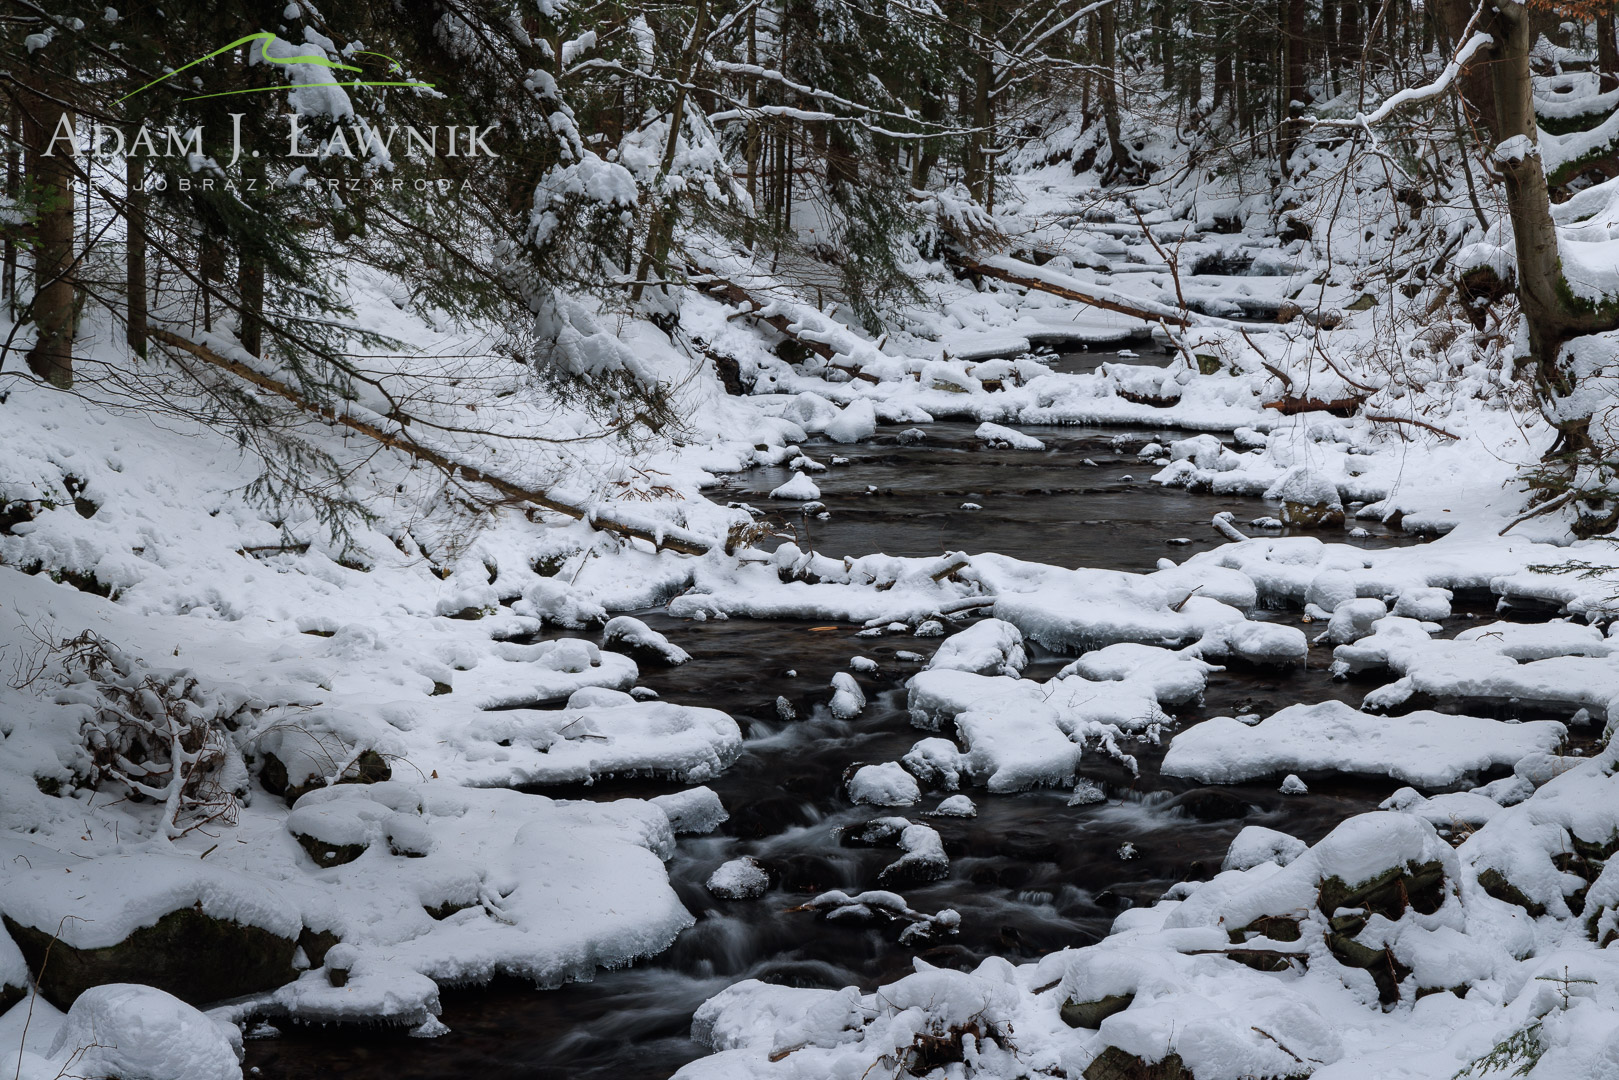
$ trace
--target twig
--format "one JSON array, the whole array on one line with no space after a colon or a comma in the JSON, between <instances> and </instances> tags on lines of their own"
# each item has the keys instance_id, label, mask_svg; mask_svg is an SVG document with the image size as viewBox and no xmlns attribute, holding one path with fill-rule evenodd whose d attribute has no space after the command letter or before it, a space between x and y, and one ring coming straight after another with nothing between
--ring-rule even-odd
<instances>
[{"instance_id":1,"label":"twig","mask_svg":"<svg viewBox=\"0 0 1619 1080\"><path fill-rule=\"evenodd\" d=\"M1414 425L1430 431L1440 436L1454 440L1459 440L1460 436L1429 423L1418 419L1384 415L1365 414L1364 418L1371 421Z\"/></svg>"}]
</instances>

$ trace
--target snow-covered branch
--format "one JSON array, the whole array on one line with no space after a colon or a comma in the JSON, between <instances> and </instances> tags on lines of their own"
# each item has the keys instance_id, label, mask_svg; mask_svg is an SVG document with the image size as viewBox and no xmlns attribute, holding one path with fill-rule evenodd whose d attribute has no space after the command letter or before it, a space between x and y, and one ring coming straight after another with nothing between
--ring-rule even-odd
<instances>
[{"instance_id":1,"label":"snow-covered branch","mask_svg":"<svg viewBox=\"0 0 1619 1080\"><path fill-rule=\"evenodd\" d=\"M1312 127L1349 128L1365 128L1383 121L1399 109L1411 103L1435 98L1450 88L1462 69L1478 52L1494 43L1494 38L1489 33L1473 32L1434 82L1418 87L1404 89L1392 95L1370 113L1362 112L1351 118L1329 119L1316 119L1312 121ZM1475 26L1483 10L1482 4L1468 24L1469 32Z\"/></svg>"}]
</instances>

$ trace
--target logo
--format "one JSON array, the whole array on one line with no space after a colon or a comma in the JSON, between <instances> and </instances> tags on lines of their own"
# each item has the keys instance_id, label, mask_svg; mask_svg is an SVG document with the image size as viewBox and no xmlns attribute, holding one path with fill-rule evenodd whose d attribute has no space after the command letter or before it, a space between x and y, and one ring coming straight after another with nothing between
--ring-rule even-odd
<instances>
[{"instance_id":1,"label":"logo","mask_svg":"<svg viewBox=\"0 0 1619 1080\"><path fill-rule=\"evenodd\" d=\"M297 159L361 158L374 153L389 155L397 143L412 158L500 157L485 141L499 126L447 125L419 128L394 124L384 131L355 116L336 124L313 146L305 125L309 118L295 111L288 115L289 130L279 156ZM194 173L204 153L204 129L197 125L183 131L172 125L161 131L144 122L132 135L98 120L90 125L88 143L82 147L72 118L64 112L42 156L55 157L58 141L66 144L68 156L120 157L124 156L189 158ZM267 31L242 37L166 73L117 99L118 104L130 100L209 60L245 46L268 63L290 68L304 66L364 76L367 71L356 64L334 61L318 50L311 54ZM189 94L180 100L194 101L257 93L332 88L381 87L434 90L434 84L405 78L403 64L387 54L360 49L347 59L370 57L382 61L393 78L336 78L319 82L295 79L292 83ZM246 113L231 112L229 168L243 156L242 129ZM249 149L250 157L260 157L263 150ZM198 183L210 188L214 180L203 178ZM181 180L182 188L189 189L189 181Z\"/></svg>"}]
</instances>

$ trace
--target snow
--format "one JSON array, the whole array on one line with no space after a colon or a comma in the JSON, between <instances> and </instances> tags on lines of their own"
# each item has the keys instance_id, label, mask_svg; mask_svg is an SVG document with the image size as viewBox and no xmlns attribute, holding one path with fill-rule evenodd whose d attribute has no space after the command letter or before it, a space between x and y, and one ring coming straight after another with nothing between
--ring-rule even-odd
<instances>
[{"instance_id":1,"label":"snow","mask_svg":"<svg viewBox=\"0 0 1619 1080\"><path fill-rule=\"evenodd\" d=\"M962 793L944 798L931 813L938 816L967 818L976 816L977 812L976 806L970 798Z\"/></svg>"},{"instance_id":2,"label":"snow","mask_svg":"<svg viewBox=\"0 0 1619 1080\"><path fill-rule=\"evenodd\" d=\"M1045 450L1045 444L1039 439L1016 430L985 421L975 431L976 437L992 445L1004 445L1016 450Z\"/></svg>"},{"instance_id":3,"label":"snow","mask_svg":"<svg viewBox=\"0 0 1619 1080\"><path fill-rule=\"evenodd\" d=\"M904 806L914 804L921 800L921 791L915 779L899 763L889 762L878 765L865 765L856 770L848 783L848 795L853 802L885 806Z\"/></svg>"},{"instance_id":4,"label":"snow","mask_svg":"<svg viewBox=\"0 0 1619 1080\"><path fill-rule=\"evenodd\" d=\"M821 489L802 472L795 472L793 478L770 492L770 497L774 499L807 501L820 499Z\"/></svg>"},{"instance_id":5,"label":"snow","mask_svg":"<svg viewBox=\"0 0 1619 1080\"><path fill-rule=\"evenodd\" d=\"M857 681L848 672L839 672L832 675L831 685L834 691L829 707L834 716L840 719L849 719L860 714L866 706L866 698Z\"/></svg>"},{"instance_id":6,"label":"snow","mask_svg":"<svg viewBox=\"0 0 1619 1080\"><path fill-rule=\"evenodd\" d=\"M940 646L927 665L928 670L957 670L979 674L1016 676L1027 662L1022 635L1015 625L999 619L987 619L947 638Z\"/></svg>"},{"instance_id":7,"label":"snow","mask_svg":"<svg viewBox=\"0 0 1619 1080\"><path fill-rule=\"evenodd\" d=\"M1456 784L1465 777L1495 768L1509 768L1528 754L1556 749L1567 732L1564 725L1550 720L1513 724L1479 718L1420 711L1397 717L1383 717L1361 712L1340 702L1329 701L1318 704L1289 706L1251 726L1228 717L1216 717L1176 734L1162 764L1162 773L1210 783L1233 783L1290 772L1343 772L1390 776L1419 788L1436 789Z\"/></svg>"},{"instance_id":8,"label":"snow","mask_svg":"<svg viewBox=\"0 0 1619 1080\"><path fill-rule=\"evenodd\" d=\"M74 1001L45 1056L61 1066L64 1073L78 1076L161 1077L165 1080L241 1080L240 1035L233 1026L221 1025L172 995L150 987L114 982L89 989Z\"/></svg>"},{"instance_id":9,"label":"snow","mask_svg":"<svg viewBox=\"0 0 1619 1080\"><path fill-rule=\"evenodd\" d=\"M670 643L665 636L650 629L644 622L629 616L617 616L607 621L603 629L603 648L609 648L618 645L637 655L655 657L665 664L674 667L687 662L692 658L685 650Z\"/></svg>"},{"instance_id":10,"label":"snow","mask_svg":"<svg viewBox=\"0 0 1619 1080\"><path fill-rule=\"evenodd\" d=\"M768 874L753 858L744 857L725 862L710 875L706 882L707 889L719 898L732 900L755 898L764 894L769 884Z\"/></svg>"},{"instance_id":11,"label":"snow","mask_svg":"<svg viewBox=\"0 0 1619 1080\"><path fill-rule=\"evenodd\" d=\"M1247 870L1264 863L1273 862L1279 866L1285 866L1307 850L1307 845L1296 837L1261 826L1246 826L1231 842L1221 866L1222 870Z\"/></svg>"}]
</instances>

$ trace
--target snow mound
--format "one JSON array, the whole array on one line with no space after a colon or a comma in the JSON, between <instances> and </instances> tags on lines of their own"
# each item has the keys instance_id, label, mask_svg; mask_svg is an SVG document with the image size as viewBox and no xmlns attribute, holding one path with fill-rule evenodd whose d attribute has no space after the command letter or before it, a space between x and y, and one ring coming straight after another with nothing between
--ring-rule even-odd
<instances>
[{"instance_id":1,"label":"snow mound","mask_svg":"<svg viewBox=\"0 0 1619 1080\"><path fill-rule=\"evenodd\" d=\"M975 437L988 443L992 446L1004 445L1016 450L1045 450L1045 444L1039 439L1013 429L989 422L983 422L975 431Z\"/></svg>"},{"instance_id":2,"label":"snow mound","mask_svg":"<svg viewBox=\"0 0 1619 1080\"><path fill-rule=\"evenodd\" d=\"M878 765L866 765L856 770L848 783L849 798L854 802L885 806L901 806L912 805L920 800L921 792L916 780L897 762L889 762Z\"/></svg>"},{"instance_id":3,"label":"snow mound","mask_svg":"<svg viewBox=\"0 0 1619 1080\"><path fill-rule=\"evenodd\" d=\"M755 898L764 894L769 884L768 874L758 862L750 857L742 857L725 862L710 875L706 882L707 889L718 898L731 900Z\"/></svg>"},{"instance_id":4,"label":"snow mound","mask_svg":"<svg viewBox=\"0 0 1619 1080\"><path fill-rule=\"evenodd\" d=\"M945 640L926 666L930 670L959 670L978 674L1016 676L1027 662L1022 635L1016 626L1006 621L992 618L980 622Z\"/></svg>"},{"instance_id":5,"label":"snow mound","mask_svg":"<svg viewBox=\"0 0 1619 1080\"><path fill-rule=\"evenodd\" d=\"M240 1080L242 1072L239 1060L239 1035L233 1027L219 1024L176 997L155 988L125 983L113 983L91 988L75 999L46 1057L65 1062L64 1073L76 1076L117 1077L132 1080Z\"/></svg>"},{"instance_id":6,"label":"snow mound","mask_svg":"<svg viewBox=\"0 0 1619 1080\"><path fill-rule=\"evenodd\" d=\"M1555 749L1567 733L1564 725L1550 720L1516 724L1423 711L1392 718L1363 713L1341 702L1331 701L1287 707L1251 727L1229 717L1216 717L1176 734L1162 765L1163 775L1185 777L1204 783L1234 783L1287 773L1325 771L1386 775L1420 788L1434 789L1454 785L1465 777L1493 768L1509 767L1528 754Z\"/></svg>"},{"instance_id":7,"label":"snow mound","mask_svg":"<svg viewBox=\"0 0 1619 1080\"><path fill-rule=\"evenodd\" d=\"M792 479L772 490L768 496L773 499L807 501L820 499L821 494L819 487L807 476L802 472L795 472Z\"/></svg>"}]
</instances>

